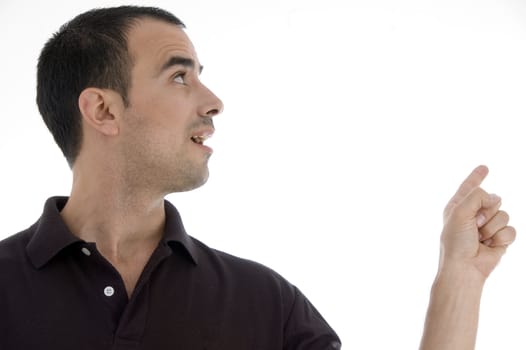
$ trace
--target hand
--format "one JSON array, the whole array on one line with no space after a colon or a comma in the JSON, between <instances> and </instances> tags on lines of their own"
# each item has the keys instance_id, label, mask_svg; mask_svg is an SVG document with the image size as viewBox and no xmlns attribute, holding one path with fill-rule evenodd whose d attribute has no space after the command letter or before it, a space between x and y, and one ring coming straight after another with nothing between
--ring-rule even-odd
<instances>
[{"instance_id":1,"label":"hand","mask_svg":"<svg viewBox=\"0 0 526 350\"><path fill-rule=\"evenodd\" d=\"M439 273L444 270L452 269L459 271L473 270L480 273L483 280L485 280L498 263L509 245L515 240L516 232L514 228L508 225L509 217L506 212L500 210L501 200L499 196L486 193L480 186L489 171L486 166L478 166L466 179L444 209L444 226L441 238L441 249Z\"/></svg>"},{"instance_id":2,"label":"hand","mask_svg":"<svg viewBox=\"0 0 526 350\"><path fill-rule=\"evenodd\" d=\"M444 226L441 238L441 250L439 271L433 285L420 350L466 350L475 348L480 303L484 282L495 267L506 250L507 246L514 241L516 233L514 228L508 225L509 218L506 212L500 210L501 200L499 196L489 194L480 188L480 185L489 172L486 166L478 166L461 185L444 210Z\"/></svg>"}]
</instances>

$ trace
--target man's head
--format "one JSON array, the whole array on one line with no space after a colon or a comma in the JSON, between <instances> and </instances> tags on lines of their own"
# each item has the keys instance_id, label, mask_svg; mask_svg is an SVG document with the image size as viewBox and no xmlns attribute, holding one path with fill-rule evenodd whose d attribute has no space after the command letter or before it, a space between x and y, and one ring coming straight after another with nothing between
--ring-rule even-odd
<instances>
[{"instance_id":1,"label":"man's head","mask_svg":"<svg viewBox=\"0 0 526 350\"><path fill-rule=\"evenodd\" d=\"M157 180L171 182L160 185L168 192L191 189L203 183L208 175L206 164L211 150L199 144L205 136L213 131L211 118L222 110L222 103L198 79L201 68L192 44L183 30L184 26L180 20L164 10L148 7L123 6L114 8L98 9L83 13L64 25L46 44L39 58L37 84L37 103L44 120L72 168L85 148L87 152L103 145L105 151L119 153L114 156L126 162L126 171L147 175L147 170L156 171L155 175L167 178Z\"/></svg>"}]
</instances>

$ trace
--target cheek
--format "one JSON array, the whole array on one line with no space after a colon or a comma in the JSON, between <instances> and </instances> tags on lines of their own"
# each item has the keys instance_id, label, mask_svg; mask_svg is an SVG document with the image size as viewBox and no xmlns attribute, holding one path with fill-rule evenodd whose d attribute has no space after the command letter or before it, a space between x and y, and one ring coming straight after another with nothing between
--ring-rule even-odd
<instances>
[{"instance_id":1,"label":"cheek","mask_svg":"<svg viewBox=\"0 0 526 350\"><path fill-rule=\"evenodd\" d=\"M132 109L129 115L129 122L133 129L139 130L145 130L143 132L163 134L170 133L172 134L185 132L187 122L183 111L174 104L172 103L162 103L153 99L152 101L143 105L136 105L136 107Z\"/></svg>"},{"instance_id":2,"label":"cheek","mask_svg":"<svg viewBox=\"0 0 526 350\"><path fill-rule=\"evenodd\" d=\"M180 141L188 136L193 120L193 116L198 114L193 112L192 107L192 96L188 96L184 89L173 87L165 87L161 89L157 86L148 91L142 91L142 94L135 92L129 108L130 117L136 124L136 128L140 131L141 129L151 137L155 135L162 139L167 139L173 141Z\"/></svg>"}]
</instances>

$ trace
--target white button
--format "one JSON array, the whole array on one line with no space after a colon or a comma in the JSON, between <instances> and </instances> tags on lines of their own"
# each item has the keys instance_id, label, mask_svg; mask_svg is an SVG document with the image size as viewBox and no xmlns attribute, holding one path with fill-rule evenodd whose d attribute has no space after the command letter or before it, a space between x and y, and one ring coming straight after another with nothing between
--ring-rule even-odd
<instances>
[{"instance_id":1,"label":"white button","mask_svg":"<svg viewBox=\"0 0 526 350\"><path fill-rule=\"evenodd\" d=\"M106 286L104 290L104 294L109 297L111 297L114 293L114 288L110 286Z\"/></svg>"},{"instance_id":2,"label":"white button","mask_svg":"<svg viewBox=\"0 0 526 350\"><path fill-rule=\"evenodd\" d=\"M82 253L84 253L86 256L90 256L91 254L90 250L84 247L81 249Z\"/></svg>"}]
</instances>

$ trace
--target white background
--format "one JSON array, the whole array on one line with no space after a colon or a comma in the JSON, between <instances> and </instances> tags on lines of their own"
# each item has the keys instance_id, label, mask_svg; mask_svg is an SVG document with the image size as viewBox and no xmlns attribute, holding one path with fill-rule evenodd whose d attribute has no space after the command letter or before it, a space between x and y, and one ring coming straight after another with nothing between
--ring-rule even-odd
<instances>
[{"instance_id":1,"label":"white background","mask_svg":"<svg viewBox=\"0 0 526 350\"><path fill-rule=\"evenodd\" d=\"M139 3L167 8L183 20L205 66L202 79L225 103L225 112L216 119L217 132L210 144L215 148L209 183L199 190L167 197L181 210L188 232L211 246L266 264L300 287L340 335L347 349L417 349L431 285L436 270L442 208L462 180L477 164L487 164L491 171L484 188L503 197L503 208L509 212L520 235L486 285L482 307L477 349L524 349L526 248L523 242L525 185L523 122L526 110L526 2L517 0L367 1L298 1L161 1ZM125 4L118 1L42 1L0 0L0 195L0 239L23 229L38 219L47 196L69 194L71 172L40 118L35 103L35 63L42 45L60 25L83 11L95 7Z\"/></svg>"}]
</instances>

